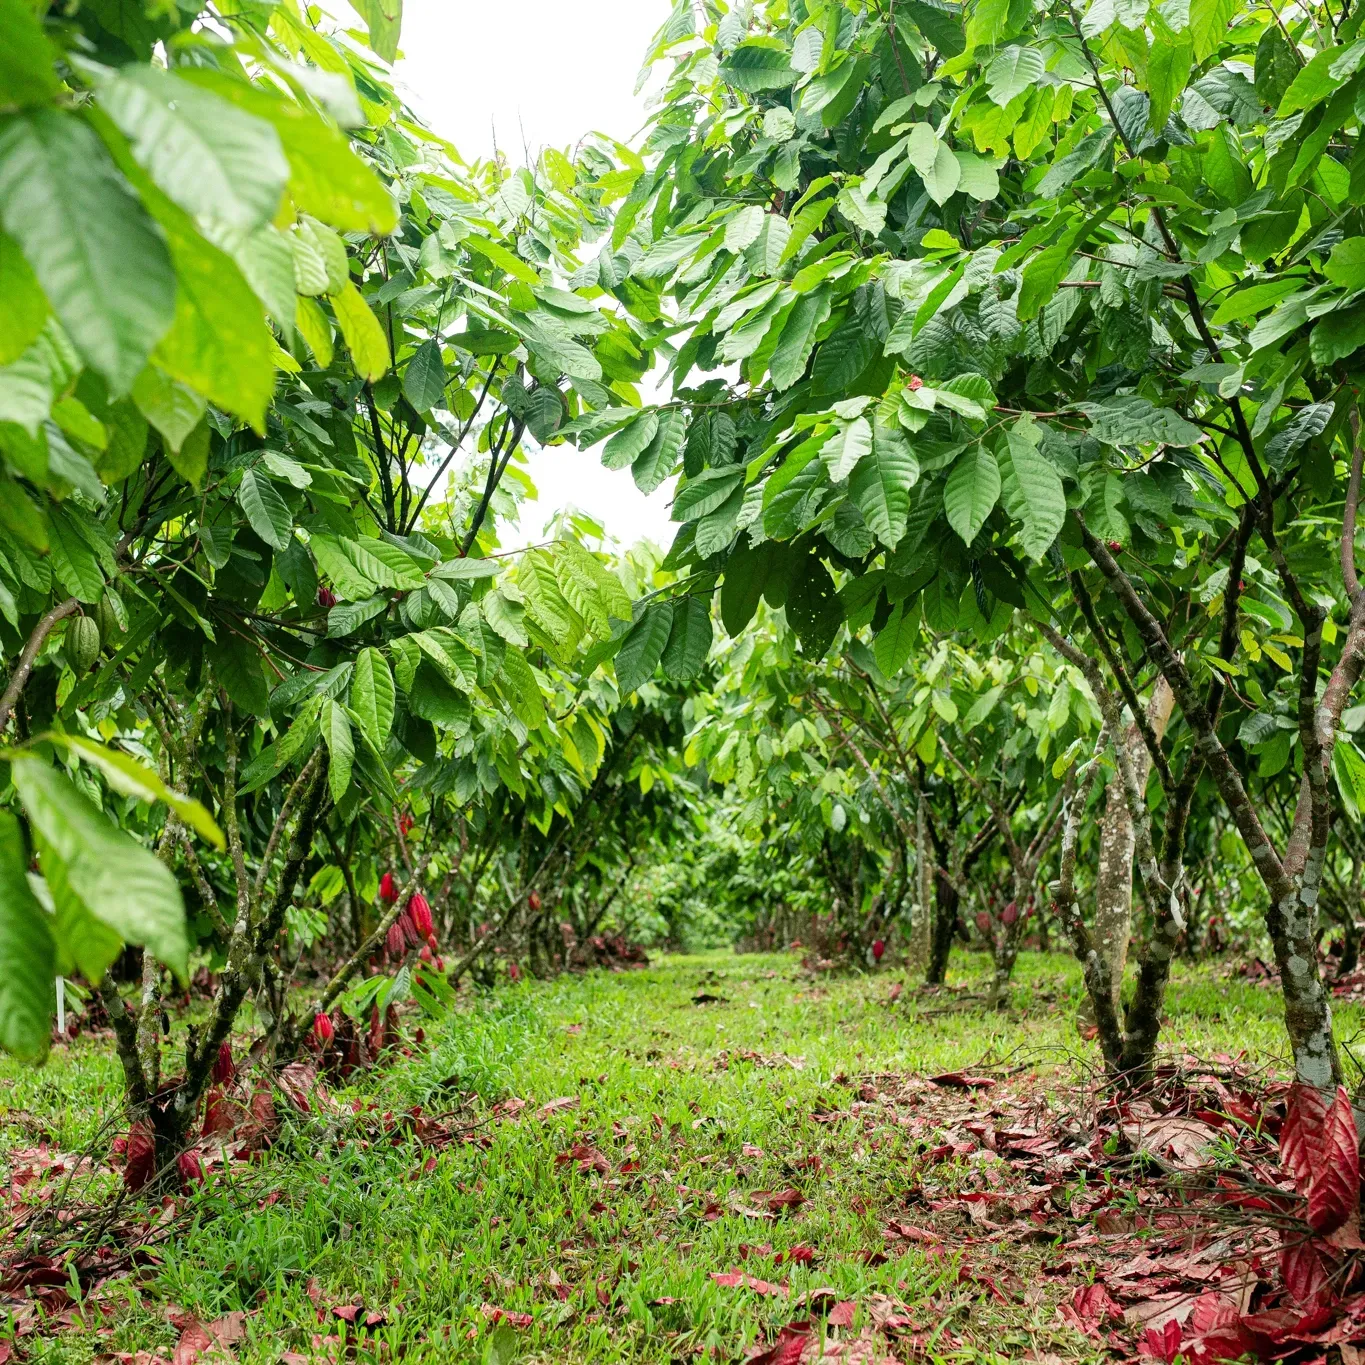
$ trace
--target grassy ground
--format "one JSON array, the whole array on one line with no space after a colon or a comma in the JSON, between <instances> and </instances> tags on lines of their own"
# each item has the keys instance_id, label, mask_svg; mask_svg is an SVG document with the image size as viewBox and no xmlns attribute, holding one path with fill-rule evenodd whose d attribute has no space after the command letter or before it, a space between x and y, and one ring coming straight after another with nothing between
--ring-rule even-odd
<instances>
[{"instance_id":1,"label":"grassy ground","mask_svg":"<svg viewBox=\"0 0 1365 1365\"><path fill-rule=\"evenodd\" d=\"M882 1226L904 1211L909 1163L918 1140L890 1107L841 1123L820 1116L855 1112L860 1077L1017 1064L1038 1096L1062 1100L1096 1060L1073 1026L1080 989L1074 964L1061 956L1022 955L1011 1014L998 1016L944 994L890 998L898 973L814 983L786 956L673 956L644 971L513 987L429 1029L426 1050L339 1096L400 1113L415 1104L435 1113L459 1104L474 1131L437 1150L411 1140L363 1141L335 1115L290 1118L269 1159L232 1183L212 1182L190 1209L196 1224L137 1280L105 1288L104 1328L24 1337L32 1359L66 1364L109 1352L173 1352L178 1334L165 1315L172 1304L206 1321L241 1309L249 1313L237 1359L274 1365L287 1350L318 1359L523 1362L734 1360L786 1321L811 1315L798 1296L819 1287L858 1304L854 1334L879 1293L921 1312L927 1355L965 1360L1089 1358L1098 1347L1056 1320L1057 1291L1028 1290L1002 1304L976 1281L958 1279L958 1257L898 1243L887 1258ZM0 1157L43 1136L65 1151L80 1150L118 1110L118 1070L106 1043L78 1042L37 1073L0 1063ZM1276 993L1209 972L1179 968L1170 999L1169 1048L1205 1056L1243 1051L1278 1066L1285 1052ZM358 1304L383 1318L359 1344L332 1307ZM712 1273L738 1269L785 1294L714 1282ZM984 959L954 961L957 981L983 980ZM764 1196L793 1189L806 1197L789 1209ZM527 1326L499 1324L494 1309L531 1316ZM1348 1039L1361 1022L1351 1006L1339 1029ZM810 1261L787 1257L798 1246L812 1249Z\"/></svg>"}]
</instances>

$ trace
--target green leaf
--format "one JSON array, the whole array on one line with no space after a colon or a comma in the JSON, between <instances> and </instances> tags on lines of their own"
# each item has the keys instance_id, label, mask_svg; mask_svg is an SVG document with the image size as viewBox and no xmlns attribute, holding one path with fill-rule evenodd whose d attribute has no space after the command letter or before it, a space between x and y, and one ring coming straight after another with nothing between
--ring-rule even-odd
<instances>
[{"instance_id":1,"label":"green leaf","mask_svg":"<svg viewBox=\"0 0 1365 1365\"><path fill-rule=\"evenodd\" d=\"M248 713L263 717L269 715L269 697L260 654L252 642L229 630L221 629L216 640L205 644L205 652L216 676L234 704Z\"/></svg>"},{"instance_id":2,"label":"green leaf","mask_svg":"<svg viewBox=\"0 0 1365 1365\"><path fill-rule=\"evenodd\" d=\"M376 648L364 648L357 657L351 683L350 700L351 709L356 714L369 742L376 752L382 754L393 724L396 694L394 682L387 661Z\"/></svg>"},{"instance_id":3,"label":"green leaf","mask_svg":"<svg viewBox=\"0 0 1365 1365\"><path fill-rule=\"evenodd\" d=\"M49 306L37 279L14 238L0 231L0 366L6 366L17 360L39 337L49 314Z\"/></svg>"},{"instance_id":4,"label":"green leaf","mask_svg":"<svg viewBox=\"0 0 1365 1365\"><path fill-rule=\"evenodd\" d=\"M801 563L791 583L785 608L788 621L797 635L804 655L812 659L819 659L827 652L843 620L843 611L832 577L823 562L813 554Z\"/></svg>"},{"instance_id":5,"label":"green leaf","mask_svg":"<svg viewBox=\"0 0 1365 1365\"><path fill-rule=\"evenodd\" d=\"M990 100L1002 108L1026 89L1040 80L1044 73L1046 64L1042 52L1034 48L1016 45L1003 49L992 60L985 73Z\"/></svg>"},{"instance_id":6,"label":"green leaf","mask_svg":"<svg viewBox=\"0 0 1365 1365\"><path fill-rule=\"evenodd\" d=\"M53 66L53 53L47 42L41 25L35 16L33 6L23 0L0 0L0 33L4 33L4 42L0 46L0 107L16 108L47 103L60 88Z\"/></svg>"},{"instance_id":7,"label":"green leaf","mask_svg":"<svg viewBox=\"0 0 1365 1365\"><path fill-rule=\"evenodd\" d=\"M1193 39L1187 28L1175 34L1158 33L1157 39L1153 44L1147 66L1147 89L1151 100L1149 115L1150 127L1158 133L1163 129L1178 98L1187 85L1193 62ZM1269 31L1275 31L1273 24Z\"/></svg>"},{"instance_id":8,"label":"green leaf","mask_svg":"<svg viewBox=\"0 0 1365 1365\"><path fill-rule=\"evenodd\" d=\"M384 61L390 63L396 60L401 27L402 0L357 0L356 9L364 21L368 30L371 49Z\"/></svg>"},{"instance_id":9,"label":"green leaf","mask_svg":"<svg viewBox=\"0 0 1365 1365\"><path fill-rule=\"evenodd\" d=\"M1020 548L1030 558L1040 561L1055 540L1065 520L1066 504L1061 477L1052 461L1039 451L1030 432L1021 431L1017 425L1008 432L1009 454L1023 511L1023 526L1019 539Z\"/></svg>"},{"instance_id":10,"label":"green leaf","mask_svg":"<svg viewBox=\"0 0 1365 1365\"><path fill-rule=\"evenodd\" d=\"M160 188L186 212L249 231L270 222L278 209L289 177L289 167L274 126L239 109L208 90L185 81L156 66L129 66L100 86L100 103L131 143L134 156Z\"/></svg>"},{"instance_id":11,"label":"green leaf","mask_svg":"<svg viewBox=\"0 0 1365 1365\"><path fill-rule=\"evenodd\" d=\"M127 191L92 129L72 113L38 109L0 117L0 224L18 244L77 351L120 394L127 390L174 319L176 287L168 248L143 209Z\"/></svg>"},{"instance_id":12,"label":"green leaf","mask_svg":"<svg viewBox=\"0 0 1365 1365\"><path fill-rule=\"evenodd\" d=\"M97 558L80 533L76 526L62 509L54 506L48 512L49 547L54 575L65 591L87 605L95 606L104 594L105 580Z\"/></svg>"},{"instance_id":13,"label":"green leaf","mask_svg":"<svg viewBox=\"0 0 1365 1365\"><path fill-rule=\"evenodd\" d=\"M1010 10L1009 0L976 0L967 24L966 39L967 48L974 49L980 46L994 45L1005 34Z\"/></svg>"},{"instance_id":14,"label":"green leaf","mask_svg":"<svg viewBox=\"0 0 1365 1365\"><path fill-rule=\"evenodd\" d=\"M403 390L414 409L420 413L429 411L440 403L443 397L446 383L446 373L439 343L434 340L428 340L419 347L406 364L403 376Z\"/></svg>"},{"instance_id":15,"label":"green leaf","mask_svg":"<svg viewBox=\"0 0 1365 1365\"><path fill-rule=\"evenodd\" d=\"M650 445L658 431L660 412L651 408L631 419L606 442L602 454L602 463L607 469L618 470L627 467Z\"/></svg>"},{"instance_id":16,"label":"green leaf","mask_svg":"<svg viewBox=\"0 0 1365 1365\"><path fill-rule=\"evenodd\" d=\"M632 464L632 476L641 493L652 493L674 470L685 438L686 418L682 410L674 408L661 411L656 432L650 443Z\"/></svg>"},{"instance_id":17,"label":"green leaf","mask_svg":"<svg viewBox=\"0 0 1365 1365\"><path fill-rule=\"evenodd\" d=\"M948 477L944 493L944 506L949 523L967 546L972 543L998 500L1001 488L999 465L993 452L983 444L978 443L959 456Z\"/></svg>"},{"instance_id":18,"label":"green leaf","mask_svg":"<svg viewBox=\"0 0 1365 1365\"><path fill-rule=\"evenodd\" d=\"M1155 406L1150 400L1138 395L1129 395L1099 403L1086 403L1077 405L1089 416L1091 433L1098 441L1113 445L1139 445L1159 443L1175 446L1195 446L1205 438L1201 430L1169 408Z\"/></svg>"},{"instance_id":19,"label":"green leaf","mask_svg":"<svg viewBox=\"0 0 1365 1365\"><path fill-rule=\"evenodd\" d=\"M798 298L788 317L769 366L769 372L774 387L779 391L787 390L804 374L814 347L817 333L829 316L831 309L831 290L826 286Z\"/></svg>"},{"instance_id":20,"label":"green leaf","mask_svg":"<svg viewBox=\"0 0 1365 1365\"><path fill-rule=\"evenodd\" d=\"M719 74L722 79L737 89L749 94L788 87L795 82L797 74L791 65L786 47L774 40L759 38L740 43L721 65Z\"/></svg>"},{"instance_id":21,"label":"green leaf","mask_svg":"<svg viewBox=\"0 0 1365 1365\"><path fill-rule=\"evenodd\" d=\"M66 749L101 772L115 791L148 803L159 802L166 804L190 827L220 850L226 847L225 836L209 812L199 801L175 791L167 785L157 773L121 751L104 746L82 736L50 733L43 737L48 742Z\"/></svg>"},{"instance_id":22,"label":"green leaf","mask_svg":"<svg viewBox=\"0 0 1365 1365\"><path fill-rule=\"evenodd\" d=\"M874 425L872 452L858 462L849 478L849 491L867 526L887 549L893 549L905 534L909 505L909 491L919 479L919 464L912 450L899 432L878 424Z\"/></svg>"},{"instance_id":23,"label":"green leaf","mask_svg":"<svg viewBox=\"0 0 1365 1365\"><path fill-rule=\"evenodd\" d=\"M1340 241L1333 247L1330 257L1322 269L1328 280L1350 290L1365 288L1365 237L1355 236Z\"/></svg>"},{"instance_id":24,"label":"green leaf","mask_svg":"<svg viewBox=\"0 0 1365 1365\"><path fill-rule=\"evenodd\" d=\"M280 552L287 548L292 537L293 520L289 509L271 481L252 467L244 472L237 494L237 500L245 513L253 531L264 541Z\"/></svg>"},{"instance_id":25,"label":"green leaf","mask_svg":"<svg viewBox=\"0 0 1365 1365\"><path fill-rule=\"evenodd\" d=\"M10 754L12 777L29 821L45 842L43 869L49 869L48 853L55 857L67 888L92 915L124 941L146 946L158 960L171 967L182 981L187 977L188 944L183 903L177 882L169 870L146 849L110 822L63 774L33 753Z\"/></svg>"},{"instance_id":26,"label":"green leaf","mask_svg":"<svg viewBox=\"0 0 1365 1365\"><path fill-rule=\"evenodd\" d=\"M333 802L340 805L347 795L351 781L354 758L354 743L350 721L343 707L334 700L329 698L324 700L320 720L321 733L329 755L328 780Z\"/></svg>"},{"instance_id":27,"label":"green leaf","mask_svg":"<svg viewBox=\"0 0 1365 1365\"><path fill-rule=\"evenodd\" d=\"M690 596L684 602L675 604L669 637L661 657L664 675L671 681L679 683L691 682L701 673L710 650L713 634L709 600ZM618 678L620 666L618 655Z\"/></svg>"},{"instance_id":28,"label":"green leaf","mask_svg":"<svg viewBox=\"0 0 1365 1365\"><path fill-rule=\"evenodd\" d=\"M295 102L273 94L260 87L208 67L177 67L177 76L208 89L248 113L269 122L277 132L290 166L289 195L299 210L342 231L388 234L398 225L397 207L391 193L350 146L344 134L323 118Z\"/></svg>"},{"instance_id":29,"label":"green leaf","mask_svg":"<svg viewBox=\"0 0 1365 1365\"><path fill-rule=\"evenodd\" d=\"M388 371L390 364L389 348L381 324L354 284L348 280L344 287L332 297L334 310L357 372L362 378L372 381L380 378Z\"/></svg>"},{"instance_id":30,"label":"green leaf","mask_svg":"<svg viewBox=\"0 0 1365 1365\"><path fill-rule=\"evenodd\" d=\"M147 366L137 378L132 389L133 401L152 426L161 434L171 451L178 452L192 431L199 426L206 412L206 404L203 397L155 367Z\"/></svg>"},{"instance_id":31,"label":"green leaf","mask_svg":"<svg viewBox=\"0 0 1365 1365\"><path fill-rule=\"evenodd\" d=\"M837 482L849 476L856 468L861 460L870 453L873 443L873 436L871 424L866 417L860 417L839 427L830 440L826 441L819 452L832 481Z\"/></svg>"},{"instance_id":32,"label":"green leaf","mask_svg":"<svg viewBox=\"0 0 1365 1365\"><path fill-rule=\"evenodd\" d=\"M55 953L47 916L27 882L28 861L18 820L11 811L0 811L0 1049L25 1062L41 1062L47 1055L51 1033L53 1007L52 982L55 975ZM0 0L0 22L8 22L4 0ZM3 88L4 72L0 64L0 92Z\"/></svg>"},{"instance_id":33,"label":"green leaf","mask_svg":"<svg viewBox=\"0 0 1365 1365\"><path fill-rule=\"evenodd\" d=\"M649 606L626 634L614 660L619 692L623 698L634 692L652 677L670 637L674 611L674 605L668 601L658 601Z\"/></svg>"},{"instance_id":34,"label":"green leaf","mask_svg":"<svg viewBox=\"0 0 1365 1365\"><path fill-rule=\"evenodd\" d=\"M874 644L874 654L878 667L887 678L893 678L905 664L917 643L919 634L919 614L917 610L905 611L905 603L898 603L893 609L887 623L877 635Z\"/></svg>"}]
</instances>

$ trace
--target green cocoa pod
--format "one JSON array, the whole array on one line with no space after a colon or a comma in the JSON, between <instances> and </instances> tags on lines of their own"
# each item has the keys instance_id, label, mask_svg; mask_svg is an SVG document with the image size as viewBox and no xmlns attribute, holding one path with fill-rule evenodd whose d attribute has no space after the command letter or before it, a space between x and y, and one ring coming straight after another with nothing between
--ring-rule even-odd
<instances>
[{"instance_id":1,"label":"green cocoa pod","mask_svg":"<svg viewBox=\"0 0 1365 1365\"><path fill-rule=\"evenodd\" d=\"M68 624L64 644L65 658L75 674L80 677L92 668L99 656L101 639L99 627L93 617L79 616Z\"/></svg>"},{"instance_id":2,"label":"green cocoa pod","mask_svg":"<svg viewBox=\"0 0 1365 1365\"><path fill-rule=\"evenodd\" d=\"M95 619L102 643L112 645L124 632L124 628L120 625L118 616L107 594L101 598L96 610Z\"/></svg>"}]
</instances>

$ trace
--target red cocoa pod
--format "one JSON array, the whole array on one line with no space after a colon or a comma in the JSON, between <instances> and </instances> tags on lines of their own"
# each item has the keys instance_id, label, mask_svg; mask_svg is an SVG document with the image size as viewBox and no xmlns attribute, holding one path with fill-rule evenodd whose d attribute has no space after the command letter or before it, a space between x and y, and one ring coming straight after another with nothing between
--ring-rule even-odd
<instances>
[{"instance_id":1,"label":"red cocoa pod","mask_svg":"<svg viewBox=\"0 0 1365 1365\"><path fill-rule=\"evenodd\" d=\"M398 817L398 827L401 833L405 836L411 831L415 823L413 817L408 813L405 812Z\"/></svg>"},{"instance_id":2,"label":"red cocoa pod","mask_svg":"<svg viewBox=\"0 0 1365 1365\"><path fill-rule=\"evenodd\" d=\"M430 947L424 944L419 953L419 958L421 962L428 964L434 963L434 955Z\"/></svg>"},{"instance_id":3,"label":"red cocoa pod","mask_svg":"<svg viewBox=\"0 0 1365 1365\"><path fill-rule=\"evenodd\" d=\"M1013 925L1018 920L1018 913L1017 906L1015 901L1011 901L1006 904L1001 913L1001 919L1003 924L1008 927Z\"/></svg>"},{"instance_id":4,"label":"red cocoa pod","mask_svg":"<svg viewBox=\"0 0 1365 1365\"><path fill-rule=\"evenodd\" d=\"M531 911L536 912L540 910L542 903L541 896L535 891L531 891L527 899L528 906Z\"/></svg>"},{"instance_id":5,"label":"red cocoa pod","mask_svg":"<svg viewBox=\"0 0 1365 1365\"><path fill-rule=\"evenodd\" d=\"M975 920L977 926L983 936L990 937L992 930L992 921L990 916L987 912L983 910L976 915Z\"/></svg>"},{"instance_id":6,"label":"red cocoa pod","mask_svg":"<svg viewBox=\"0 0 1365 1365\"><path fill-rule=\"evenodd\" d=\"M144 1187L151 1179L155 1172L155 1153L153 1133L149 1124L142 1119L132 1124L128 1135L126 1151L127 1159L124 1171L124 1180L130 1191L137 1191Z\"/></svg>"},{"instance_id":7,"label":"red cocoa pod","mask_svg":"<svg viewBox=\"0 0 1365 1365\"><path fill-rule=\"evenodd\" d=\"M391 874L386 872L381 879L379 887L379 899L386 904L393 904L398 898L398 889Z\"/></svg>"},{"instance_id":8,"label":"red cocoa pod","mask_svg":"<svg viewBox=\"0 0 1365 1365\"><path fill-rule=\"evenodd\" d=\"M338 600L336 596L330 589L325 586L320 586L318 590L317 597L318 604L324 608L329 610L337 605Z\"/></svg>"},{"instance_id":9,"label":"red cocoa pod","mask_svg":"<svg viewBox=\"0 0 1365 1365\"><path fill-rule=\"evenodd\" d=\"M434 934L427 935L426 945L434 953L439 952L439 945Z\"/></svg>"},{"instance_id":10,"label":"red cocoa pod","mask_svg":"<svg viewBox=\"0 0 1365 1365\"><path fill-rule=\"evenodd\" d=\"M182 1184L187 1186L202 1183L204 1179L204 1172L198 1154L192 1151L188 1151L180 1154L176 1161Z\"/></svg>"},{"instance_id":11,"label":"red cocoa pod","mask_svg":"<svg viewBox=\"0 0 1365 1365\"><path fill-rule=\"evenodd\" d=\"M435 965L438 972L444 973L445 970L443 958L438 955L435 961Z\"/></svg>"},{"instance_id":12,"label":"red cocoa pod","mask_svg":"<svg viewBox=\"0 0 1365 1365\"><path fill-rule=\"evenodd\" d=\"M389 928L387 932L387 948L390 955L394 957L399 957L403 955L406 945L406 939L400 922L396 920Z\"/></svg>"},{"instance_id":13,"label":"red cocoa pod","mask_svg":"<svg viewBox=\"0 0 1365 1365\"><path fill-rule=\"evenodd\" d=\"M409 902L408 911L419 936L424 939L432 935L434 927L429 903L421 893L416 893Z\"/></svg>"},{"instance_id":14,"label":"red cocoa pod","mask_svg":"<svg viewBox=\"0 0 1365 1365\"><path fill-rule=\"evenodd\" d=\"M873 942L872 947L872 953L874 960L879 963L884 954L886 946L884 940L878 939Z\"/></svg>"},{"instance_id":15,"label":"red cocoa pod","mask_svg":"<svg viewBox=\"0 0 1365 1365\"><path fill-rule=\"evenodd\" d=\"M229 1040L224 1040L220 1045L212 1069L212 1081L217 1085L223 1085L229 1083L235 1075L235 1067Z\"/></svg>"},{"instance_id":16,"label":"red cocoa pod","mask_svg":"<svg viewBox=\"0 0 1365 1365\"><path fill-rule=\"evenodd\" d=\"M508 967L510 979L515 982L520 981L521 975L520 968L516 962L509 962Z\"/></svg>"},{"instance_id":17,"label":"red cocoa pod","mask_svg":"<svg viewBox=\"0 0 1365 1365\"><path fill-rule=\"evenodd\" d=\"M319 1044L325 1047L332 1041L335 1032L334 1025L328 1013L318 1012L315 1016L313 1024L313 1034Z\"/></svg>"},{"instance_id":18,"label":"red cocoa pod","mask_svg":"<svg viewBox=\"0 0 1365 1365\"><path fill-rule=\"evenodd\" d=\"M1118 540L1112 540L1108 542L1108 549L1115 554L1119 554L1123 552L1123 545Z\"/></svg>"},{"instance_id":19,"label":"red cocoa pod","mask_svg":"<svg viewBox=\"0 0 1365 1365\"><path fill-rule=\"evenodd\" d=\"M405 909L399 916L398 923L402 931L405 942L408 946L415 946L422 940L418 934L409 910Z\"/></svg>"}]
</instances>

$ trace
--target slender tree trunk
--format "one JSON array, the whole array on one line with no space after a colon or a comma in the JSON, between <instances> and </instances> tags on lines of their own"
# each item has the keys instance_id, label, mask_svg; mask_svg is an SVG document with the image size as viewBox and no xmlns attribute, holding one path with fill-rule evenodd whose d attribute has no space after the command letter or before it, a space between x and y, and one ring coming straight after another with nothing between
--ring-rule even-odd
<instances>
[{"instance_id":1,"label":"slender tree trunk","mask_svg":"<svg viewBox=\"0 0 1365 1365\"><path fill-rule=\"evenodd\" d=\"M944 985L951 948L957 925L960 898L956 889L941 869L935 869L933 875L935 896L931 950L925 980L928 985Z\"/></svg>"},{"instance_id":2,"label":"slender tree trunk","mask_svg":"<svg viewBox=\"0 0 1365 1365\"><path fill-rule=\"evenodd\" d=\"M1116 773L1109 779L1105 794L1105 810L1100 827L1095 916L1097 947L1107 961L1115 1011L1121 1011L1120 999L1131 933L1133 884L1133 863L1136 845L1136 834L1121 776ZM1158 679L1147 706L1147 718L1159 741L1164 735L1174 704L1174 695L1163 677ZM1131 723L1123 738L1130 753L1139 789L1145 791L1152 760L1135 721Z\"/></svg>"}]
</instances>

